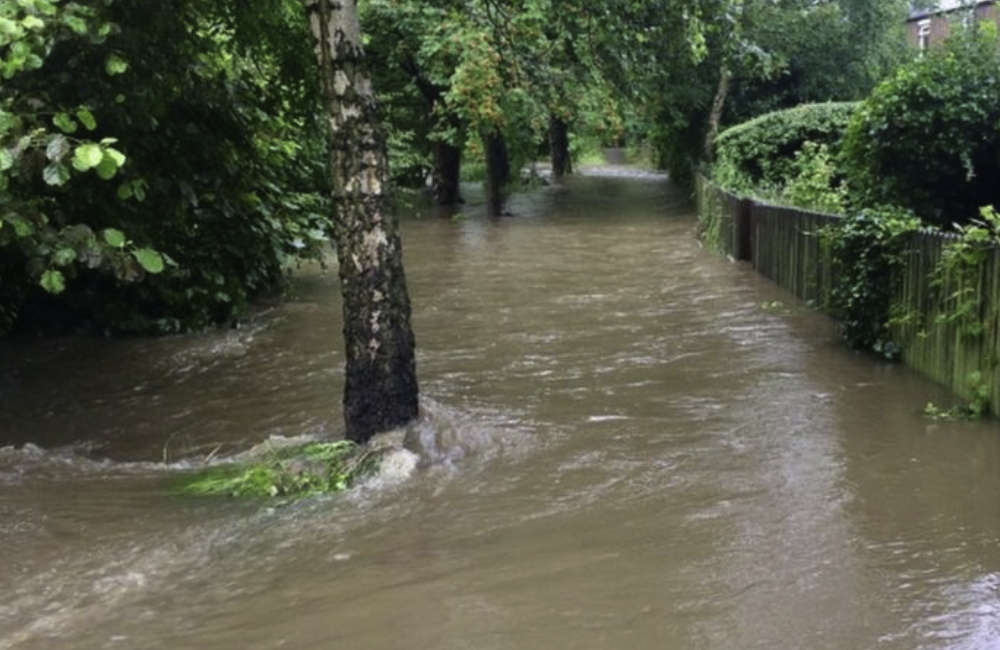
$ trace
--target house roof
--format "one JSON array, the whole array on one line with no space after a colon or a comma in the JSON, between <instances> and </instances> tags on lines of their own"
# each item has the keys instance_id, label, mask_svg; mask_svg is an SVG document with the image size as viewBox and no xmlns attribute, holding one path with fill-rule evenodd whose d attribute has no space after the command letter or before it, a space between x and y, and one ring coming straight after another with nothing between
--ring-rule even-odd
<instances>
[{"instance_id":1,"label":"house roof","mask_svg":"<svg viewBox=\"0 0 1000 650\"><path fill-rule=\"evenodd\" d=\"M982 4L989 4L995 0L938 0L935 2L932 0L924 0L921 2L912 2L911 5L924 5L926 8L911 8L908 20L914 20L923 18L934 15L951 12L964 8L972 8ZM933 5L927 9L926 5Z\"/></svg>"}]
</instances>

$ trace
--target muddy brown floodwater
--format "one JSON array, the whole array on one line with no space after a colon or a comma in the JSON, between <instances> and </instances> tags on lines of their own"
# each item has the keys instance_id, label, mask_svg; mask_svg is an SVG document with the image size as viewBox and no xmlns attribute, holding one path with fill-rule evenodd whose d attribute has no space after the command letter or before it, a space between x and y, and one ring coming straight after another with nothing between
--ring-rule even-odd
<instances>
[{"instance_id":1,"label":"muddy brown floodwater","mask_svg":"<svg viewBox=\"0 0 1000 650\"><path fill-rule=\"evenodd\" d=\"M843 349L833 324L750 271L698 248L689 202L660 177L618 171L514 197L514 218L489 221L471 204L464 219L403 218L406 264L415 310L425 416L408 434L423 462L410 478L386 476L343 496L278 507L223 500L190 501L172 495L172 480L201 458L223 459L267 437L336 435L342 377L339 301L335 275L304 269L290 301L259 314L243 329L154 340L61 339L0 347L0 451L0 648L388 649L617 648L984 648L1000 646L1000 428L995 422L934 424L919 415L927 400L948 401L946 393L910 372Z\"/></svg>"}]
</instances>

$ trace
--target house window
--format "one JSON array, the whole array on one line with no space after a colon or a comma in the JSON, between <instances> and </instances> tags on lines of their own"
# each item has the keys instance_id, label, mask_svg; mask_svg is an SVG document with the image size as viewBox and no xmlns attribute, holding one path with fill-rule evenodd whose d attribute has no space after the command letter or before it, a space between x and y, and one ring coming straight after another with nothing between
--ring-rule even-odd
<instances>
[{"instance_id":1,"label":"house window","mask_svg":"<svg viewBox=\"0 0 1000 650\"><path fill-rule=\"evenodd\" d=\"M925 51L929 47L931 32L931 19L925 19L918 22L918 47L921 51Z\"/></svg>"}]
</instances>

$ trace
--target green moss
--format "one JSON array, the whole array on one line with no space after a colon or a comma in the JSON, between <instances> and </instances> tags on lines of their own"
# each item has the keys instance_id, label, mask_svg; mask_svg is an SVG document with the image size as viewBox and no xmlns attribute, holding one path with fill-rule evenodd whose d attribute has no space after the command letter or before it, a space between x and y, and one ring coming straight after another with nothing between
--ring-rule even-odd
<instances>
[{"instance_id":1,"label":"green moss","mask_svg":"<svg viewBox=\"0 0 1000 650\"><path fill-rule=\"evenodd\" d=\"M249 461L213 467L186 475L177 483L177 492L191 496L222 496L256 498L287 497L301 498L318 494L339 492L345 490L360 479L377 469L381 455L381 451L365 448L347 440L329 443L319 442L278 449L265 449L260 456Z\"/></svg>"}]
</instances>

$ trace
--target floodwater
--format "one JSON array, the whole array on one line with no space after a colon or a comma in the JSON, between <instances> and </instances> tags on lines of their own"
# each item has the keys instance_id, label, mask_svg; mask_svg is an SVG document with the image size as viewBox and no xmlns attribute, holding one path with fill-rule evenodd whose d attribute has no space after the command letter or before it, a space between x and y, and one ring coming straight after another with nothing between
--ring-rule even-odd
<instances>
[{"instance_id":1,"label":"floodwater","mask_svg":"<svg viewBox=\"0 0 1000 650\"><path fill-rule=\"evenodd\" d=\"M514 218L487 220L474 202L462 218L403 218L406 264L415 310L424 416L407 434L422 463L411 476L387 474L348 494L280 507L226 500L194 501L173 496L172 480L208 457L214 463L271 436L337 436L342 379L339 299L335 275L305 268L289 302L263 311L239 330L153 340L60 339L0 347L0 456L0 649L99 648L366 648L501 649L512 648L986 648L1000 646L1000 432L997 423L931 423L919 414L926 401L947 402L946 393L910 372L843 349L832 323L749 271L699 248L689 202L660 177L622 172L582 178L514 197Z\"/></svg>"}]
</instances>

